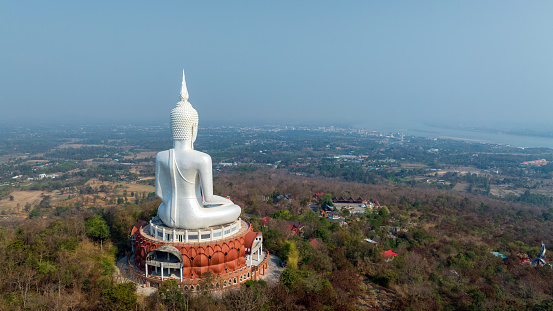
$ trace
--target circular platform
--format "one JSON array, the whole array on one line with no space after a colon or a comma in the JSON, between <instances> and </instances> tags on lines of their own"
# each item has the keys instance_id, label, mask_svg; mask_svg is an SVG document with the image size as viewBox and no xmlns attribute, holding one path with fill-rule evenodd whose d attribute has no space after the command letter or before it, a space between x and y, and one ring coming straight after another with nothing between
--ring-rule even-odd
<instances>
[{"instance_id":1,"label":"circular platform","mask_svg":"<svg viewBox=\"0 0 553 311\"><path fill-rule=\"evenodd\" d=\"M157 216L150 221L148 226L143 229L144 233L153 238L166 241L184 243L210 242L225 239L233 236L239 232L245 222L240 219L237 220L228 224L197 229L190 229L170 228L164 225L162 221Z\"/></svg>"}]
</instances>

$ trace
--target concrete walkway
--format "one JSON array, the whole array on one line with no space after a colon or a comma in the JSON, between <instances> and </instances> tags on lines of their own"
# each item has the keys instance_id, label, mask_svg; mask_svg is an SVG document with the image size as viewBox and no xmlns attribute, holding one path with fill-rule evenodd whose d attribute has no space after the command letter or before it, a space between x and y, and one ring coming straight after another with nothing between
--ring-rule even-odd
<instances>
[{"instance_id":1,"label":"concrete walkway","mask_svg":"<svg viewBox=\"0 0 553 311\"><path fill-rule=\"evenodd\" d=\"M118 283L134 282L130 278L130 273L129 268L127 264L127 258L128 257L124 256L117 261L116 265L116 269L114 275ZM140 284L136 284L136 294L141 295L149 296L156 292L158 288L152 287L146 287Z\"/></svg>"},{"instance_id":2,"label":"concrete walkway","mask_svg":"<svg viewBox=\"0 0 553 311\"><path fill-rule=\"evenodd\" d=\"M266 271L265 275L260 278L264 280L264 281L269 282L275 282L275 283L279 281L280 275L284 269L284 268L280 266L280 258L273 254L269 254L268 265L268 271Z\"/></svg>"}]
</instances>

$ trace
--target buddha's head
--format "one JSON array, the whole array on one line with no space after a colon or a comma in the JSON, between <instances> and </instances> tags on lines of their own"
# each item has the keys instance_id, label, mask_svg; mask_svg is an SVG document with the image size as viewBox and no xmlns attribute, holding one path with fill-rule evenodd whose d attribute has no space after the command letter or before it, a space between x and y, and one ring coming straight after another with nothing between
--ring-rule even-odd
<instances>
[{"instance_id":1,"label":"buddha's head","mask_svg":"<svg viewBox=\"0 0 553 311\"><path fill-rule=\"evenodd\" d=\"M183 79L180 97L180 102L178 102L176 107L171 112L171 128L173 139L176 141L189 141L193 144L196 140L198 125L198 114L188 101L189 97L185 83L184 72L183 73Z\"/></svg>"}]
</instances>

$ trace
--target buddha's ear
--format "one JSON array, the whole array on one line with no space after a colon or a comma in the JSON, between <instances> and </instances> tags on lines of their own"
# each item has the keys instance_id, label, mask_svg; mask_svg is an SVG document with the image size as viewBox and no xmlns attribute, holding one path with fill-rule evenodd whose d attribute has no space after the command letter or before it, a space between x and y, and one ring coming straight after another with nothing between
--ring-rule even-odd
<instances>
[{"instance_id":1,"label":"buddha's ear","mask_svg":"<svg viewBox=\"0 0 553 311\"><path fill-rule=\"evenodd\" d=\"M192 136L190 141L190 145L191 149L194 149L194 146L193 146L197 136L197 125L193 124L191 129L192 131Z\"/></svg>"},{"instance_id":2,"label":"buddha's ear","mask_svg":"<svg viewBox=\"0 0 553 311\"><path fill-rule=\"evenodd\" d=\"M196 139L197 135L198 128L198 124L193 124L192 127L192 143L194 143Z\"/></svg>"}]
</instances>

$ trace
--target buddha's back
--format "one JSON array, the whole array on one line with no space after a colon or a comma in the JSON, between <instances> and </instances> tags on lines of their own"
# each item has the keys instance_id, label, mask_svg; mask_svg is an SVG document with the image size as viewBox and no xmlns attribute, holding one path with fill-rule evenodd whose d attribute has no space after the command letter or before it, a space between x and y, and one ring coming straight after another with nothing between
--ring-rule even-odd
<instances>
[{"instance_id":1,"label":"buddha's back","mask_svg":"<svg viewBox=\"0 0 553 311\"><path fill-rule=\"evenodd\" d=\"M175 228L194 229L226 224L236 220L241 212L241 208L228 199L213 195L212 172L212 166L211 157L207 154L194 150L193 145L197 134L198 122L197 111L187 102L188 96L183 78L183 89L181 93L181 100L171 112L171 126L174 142L174 148L159 153L156 157L156 193L163 203L158 207L158 215L165 225Z\"/></svg>"}]
</instances>

